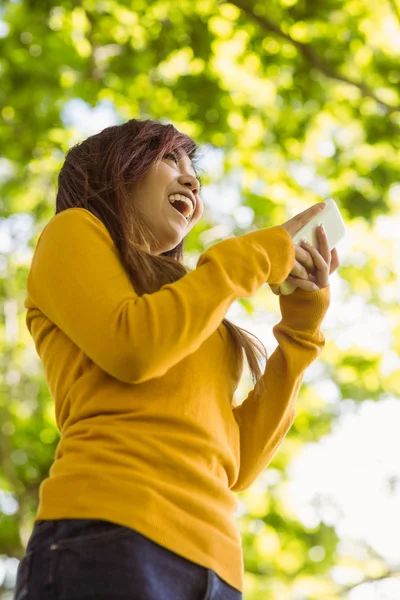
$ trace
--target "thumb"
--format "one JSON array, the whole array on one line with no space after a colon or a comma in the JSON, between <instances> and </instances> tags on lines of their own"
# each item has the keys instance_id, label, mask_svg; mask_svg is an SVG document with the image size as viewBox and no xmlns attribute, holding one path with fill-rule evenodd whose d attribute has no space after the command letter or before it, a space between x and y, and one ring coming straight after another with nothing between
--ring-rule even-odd
<instances>
[{"instance_id":1,"label":"thumb","mask_svg":"<svg viewBox=\"0 0 400 600\"><path fill-rule=\"evenodd\" d=\"M272 291L275 295L281 295L280 288L280 286L278 285L270 285L270 287Z\"/></svg>"}]
</instances>

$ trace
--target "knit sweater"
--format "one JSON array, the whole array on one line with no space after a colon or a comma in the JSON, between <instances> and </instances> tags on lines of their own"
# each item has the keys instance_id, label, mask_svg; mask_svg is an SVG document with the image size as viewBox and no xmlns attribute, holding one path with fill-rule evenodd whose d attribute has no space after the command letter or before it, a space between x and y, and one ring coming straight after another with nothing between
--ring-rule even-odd
<instances>
[{"instance_id":1,"label":"knit sweater","mask_svg":"<svg viewBox=\"0 0 400 600\"><path fill-rule=\"evenodd\" d=\"M50 392L55 403L55 415L60 437L48 477L41 482L36 520L75 518L106 520L131 528L175 553L216 572L227 583L243 592L244 570L241 536L234 516L239 505L235 493L247 489L268 466L294 421L296 401L305 370L319 357L326 340L319 328L330 304L330 286L311 293L298 288L293 294L279 297L282 320L272 329L278 345L267 361L263 376L265 391L256 385L240 405L234 396L241 376L239 357L228 330L222 322L231 304L240 297L251 298L264 283L281 284L294 266L295 252L292 238L282 226L265 228L216 243L200 255L196 267L177 281L163 285L157 292L137 295L107 229L100 220L85 208L72 208L55 215L42 230L35 249L27 280L26 323L43 366Z\"/></svg>"}]
</instances>

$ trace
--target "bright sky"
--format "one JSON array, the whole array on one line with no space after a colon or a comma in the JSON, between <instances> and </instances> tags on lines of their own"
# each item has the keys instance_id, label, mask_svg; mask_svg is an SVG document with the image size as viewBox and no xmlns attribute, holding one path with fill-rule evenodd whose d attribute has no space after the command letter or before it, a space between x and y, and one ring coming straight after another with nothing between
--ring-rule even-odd
<instances>
[{"instance_id":1,"label":"bright sky","mask_svg":"<svg viewBox=\"0 0 400 600\"><path fill-rule=\"evenodd\" d=\"M305 526L313 527L321 520L329 525L333 525L342 540L339 551L364 556L362 544L367 544L384 558L390 566L400 568L400 438L399 434L400 408L399 398L388 397L378 403L368 400L357 406L351 399L340 400L338 391L332 381L325 379L317 360L306 373L305 380L311 382L327 403L336 405L340 417L331 434L315 444L306 444L289 467L291 480L285 491L287 503L295 515ZM332 299L329 311L324 323L324 333L327 339L333 339L338 347L345 350L356 340L359 346L383 353L386 375L400 368L400 358L391 348L391 334L389 318L357 296L344 302L343 295L345 282L335 273L331 278ZM203 241L207 244L230 235L235 221L244 228L251 223L252 213L250 208L240 206L239 187L233 181L231 189L225 182L224 195L219 194L216 186L205 187L202 197L205 203L212 211L218 226L205 233ZM75 125L81 137L86 137L118 122L112 104L104 102L94 109L79 100L72 100L64 113L65 124ZM277 345L272 333L272 327L279 319L279 314L272 314L267 318L247 320L241 306L235 303L228 312L228 318L256 334L264 343L270 356ZM383 581L376 584L366 584L351 592L348 600L393 600L400 597L400 577L395 581ZM377 233L397 240L397 272L400 277L400 217L378 218ZM200 166L211 175L221 173L223 155L221 151L209 150ZM358 570L335 567L332 571L332 576L338 584L353 584L364 577ZM305 185L324 186L324 182L316 179L312 168L306 165L299 165L295 168L296 178ZM337 247L343 264L352 255L358 232L348 230L346 238ZM266 471L254 486L264 490L280 475L272 467ZM21 216L18 228L24 238L28 235L26 219ZM329 139L318 148L324 157L330 154ZM313 560L323 560L324 549L313 549ZM14 512L8 501L0 495L0 500L6 511ZM392 191L400 201L400 184ZM198 257L192 257L188 264L194 269ZM6 236L1 232L2 244L7 246ZM245 380L238 392L244 394ZM238 516L244 508L239 506Z\"/></svg>"}]
</instances>

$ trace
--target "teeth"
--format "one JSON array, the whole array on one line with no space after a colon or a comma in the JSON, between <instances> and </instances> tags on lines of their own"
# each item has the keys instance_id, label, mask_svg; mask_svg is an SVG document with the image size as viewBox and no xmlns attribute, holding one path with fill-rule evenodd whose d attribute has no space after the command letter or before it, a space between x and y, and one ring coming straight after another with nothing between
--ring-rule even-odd
<instances>
[{"instance_id":1,"label":"teeth","mask_svg":"<svg viewBox=\"0 0 400 600\"><path fill-rule=\"evenodd\" d=\"M194 210L192 203L188 198L180 194L173 194L168 197L168 200L171 204L178 200L185 203L190 209L190 213L185 217L187 221L189 221L193 214Z\"/></svg>"}]
</instances>

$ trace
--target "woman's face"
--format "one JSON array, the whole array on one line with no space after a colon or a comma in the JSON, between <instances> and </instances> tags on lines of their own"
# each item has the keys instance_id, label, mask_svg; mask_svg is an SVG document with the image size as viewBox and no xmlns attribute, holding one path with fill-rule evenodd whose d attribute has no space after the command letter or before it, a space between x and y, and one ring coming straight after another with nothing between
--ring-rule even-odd
<instances>
[{"instance_id":1,"label":"woman's face","mask_svg":"<svg viewBox=\"0 0 400 600\"><path fill-rule=\"evenodd\" d=\"M140 212L142 220L154 235L157 241L157 247L152 249L153 254L158 255L175 247L188 233L203 214L204 206L199 195L200 185L191 162L187 154L182 152L179 156L166 154L159 164L153 164L136 188L134 195L134 201ZM172 194L182 194L194 201L194 211L188 223L182 214L167 200Z\"/></svg>"}]
</instances>

